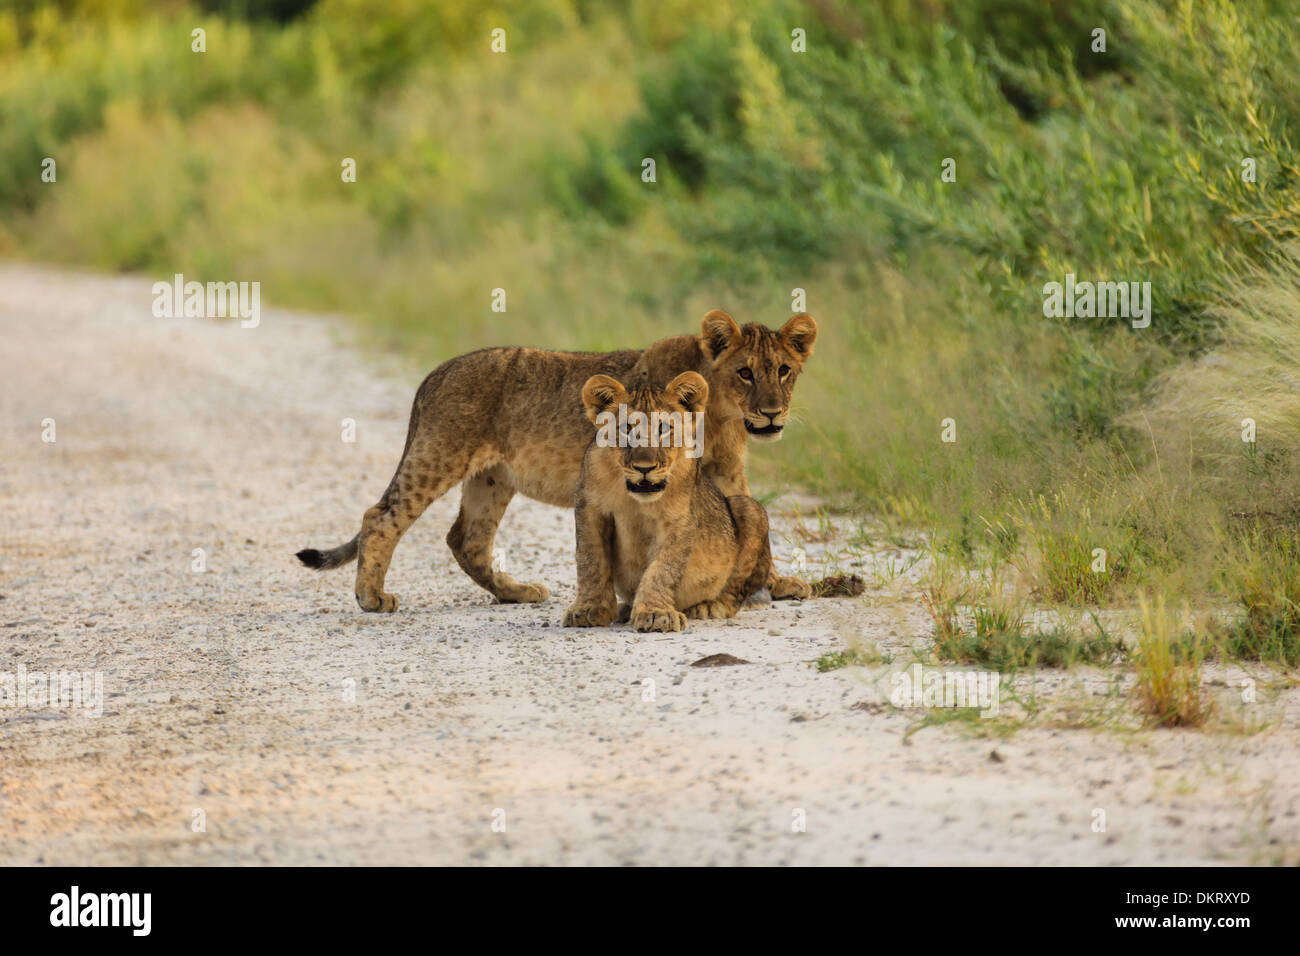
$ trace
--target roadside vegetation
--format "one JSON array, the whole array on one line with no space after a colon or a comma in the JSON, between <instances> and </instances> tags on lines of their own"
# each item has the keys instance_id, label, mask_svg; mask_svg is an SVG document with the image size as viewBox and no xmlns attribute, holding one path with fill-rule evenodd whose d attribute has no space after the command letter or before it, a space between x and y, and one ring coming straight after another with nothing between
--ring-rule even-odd
<instances>
[{"instance_id":1,"label":"roadside vegetation","mask_svg":"<svg viewBox=\"0 0 1300 956\"><path fill-rule=\"evenodd\" d=\"M757 0L753 2L476 0L153 3L134 0L20 0L0 12L0 253L134 273L261 281L267 303L339 311L354 318L371 348L396 353L415 370L489 343L605 350L695 328L705 310L722 306L742 321L783 322L799 289L822 329L786 441L751 456L758 490L804 490L900 533L922 533L934 559L926 596L942 657L999 668L1130 662L1138 671L1146 712L1165 726L1202 722L1188 683L1201 658L1180 656L1157 607L1204 608L1204 652L1286 668L1300 667L1300 168L1293 131L1300 129L1300 22L1286 0ZM1150 326L1118 317L1045 317L1044 284L1078 280L1151 283ZM1077 613L1128 608L1141 640L1128 649L1097 622L1067 632L1026 622L1043 606ZM490 52L490 31L506 29L507 53ZM57 182L41 181L44 158L57 160ZM194 28L206 30L206 54L190 50ZM341 181L343 159L356 160L357 182ZM506 290L507 312L490 311L496 288ZM642 181L644 159L656 161L656 182Z\"/></svg>"}]
</instances>

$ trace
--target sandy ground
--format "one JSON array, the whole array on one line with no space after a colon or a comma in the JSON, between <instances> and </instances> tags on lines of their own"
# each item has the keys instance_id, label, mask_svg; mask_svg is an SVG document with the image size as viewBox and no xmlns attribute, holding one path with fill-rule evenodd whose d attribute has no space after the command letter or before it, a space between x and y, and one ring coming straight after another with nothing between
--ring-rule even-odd
<instances>
[{"instance_id":1,"label":"sandy ground","mask_svg":"<svg viewBox=\"0 0 1300 956\"><path fill-rule=\"evenodd\" d=\"M1 264L0 673L86 671L102 676L103 716L44 706L0 706L0 862L23 864L886 864L1294 862L1300 845L1300 691L1261 690L1258 711L1273 722L1265 733L1135 732L1039 721L1003 742L958 721L905 736L921 714L886 706L898 663L820 673L810 662L863 636L896 659L929 633L906 578L856 600L781 604L669 636L558 627L574 589L571 513L517 498L498 538L511 572L550 585L553 599L542 606L496 606L456 568L443 539L458 506L455 493L435 504L400 543L387 586L403 600L395 617L360 614L352 598L352 568L319 575L297 566L293 552L350 538L397 462L416 375L382 375L344 343L348 333L330 320L267 310L256 330L231 322L151 317L149 283ZM1112 706L1102 673L1044 676L1041 687L1076 710ZM706 669L688 665L720 652L751 663ZM888 554L867 556L859 570L877 574ZM342 441L342 419L356 420L356 442ZM41 441L45 418L55 419L55 442Z\"/></svg>"}]
</instances>

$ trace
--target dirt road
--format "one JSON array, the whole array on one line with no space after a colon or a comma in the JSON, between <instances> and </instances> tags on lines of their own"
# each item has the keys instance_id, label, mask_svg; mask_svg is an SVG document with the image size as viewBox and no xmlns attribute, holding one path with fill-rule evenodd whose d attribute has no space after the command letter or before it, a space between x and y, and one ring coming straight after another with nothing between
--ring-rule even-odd
<instances>
[{"instance_id":1,"label":"dirt road","mask_svg":"<svg viewBox=\"0 0 1300 956\"><path fill-rule=\"evenodd\" d=\"M2 476L0 480L0 673L88 672L102 679L102 713L0 701L0 863L91 864L574 864L1193 863L1293 861L1300 843L1299 691L1262 694L1276 723L1265 733L1123 732L1034 725L1005 741L970 735L959 722L904 736L919 715L885 706L898 663L820 673L810 662L863 634L898 661L929 629L907 591L870 589L864 599L783 604L668 636L558 627L574 589L571 513L517 499L498 538L512 573L550 585L550 604L497 607L457 569L443 539L458 506L456 493L435 504L400 543L387 586L403 600L396 616L362 615L352 599L352 568L318 575L296 565L296 549L345 541L391 477L417 375L383 376L347 345L347 329L326 319L266 310L255 330L220 320L153 318L148 280L89 277L13 264L0 266ZM1101 700L1104 674L1077 672L1050 679L1051 692ZM694 669L691 662L724 652L750 664ZM356 441L343 441L343 419L355 421Z\"/></svg>"}]
</instances>

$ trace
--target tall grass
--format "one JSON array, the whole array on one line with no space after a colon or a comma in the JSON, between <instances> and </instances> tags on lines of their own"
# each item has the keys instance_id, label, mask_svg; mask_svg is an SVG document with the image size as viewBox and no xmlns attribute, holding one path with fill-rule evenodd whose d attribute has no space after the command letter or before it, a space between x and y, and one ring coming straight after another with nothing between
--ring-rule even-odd
<instances>
[{"instance_id":1,"label":"tall grass","mask_svg":"<svg viewBox=\"0 0 1300 956\"><path fill-rule=\"evenodd\" d=\"M1163 597L1158 597L1152 604L1143 598L1141 604L1142 618L1134 660L1137 679L1135 691L1141 711L1153 725L1165 727L1197 727L1209 717L1211 707L1201 690L1204 649L1201 639L1195 634L1180 628L1178 617L1168 611Z\"/></svg>"}]
</instances>

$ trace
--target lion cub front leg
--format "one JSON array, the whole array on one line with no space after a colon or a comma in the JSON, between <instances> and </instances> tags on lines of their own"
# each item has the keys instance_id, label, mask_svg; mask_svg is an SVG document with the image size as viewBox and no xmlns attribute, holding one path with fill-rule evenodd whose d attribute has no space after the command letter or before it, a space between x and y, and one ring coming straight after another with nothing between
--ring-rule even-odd
<instances>
[{"instance_id":1,"label":"lion cub front leg","mask_svg":"<svg viewBox=\"0 0 1300 956\"><path fill-rule=\"evenodd\" d=\"M686 626L687 617L675 607L675 592L684 570L689 552L678 547L664 550L653 560L643 576L632 604L630 621L634 629L641 632L661 632L682 631Z\"/></svg>"},{"instance_id":2,"label":"lion cub front leg","mask_svg":"<svg viewBox=\"0 0 1300 956\"><path fill-rule=\"evenodd\" d=\"M612 572L613 520L611 516L598 513L581 497L575 504L576 556L578 580L578 593L576 599L566 612L563 621L564 627L588 627L607 626L615 619L616 601Z\"/></svg>"}]
</instances>

